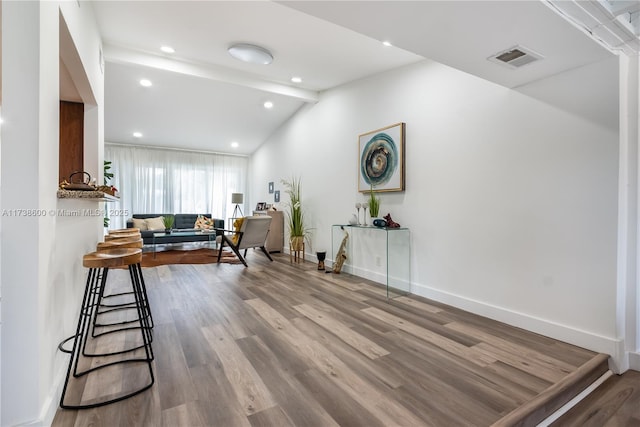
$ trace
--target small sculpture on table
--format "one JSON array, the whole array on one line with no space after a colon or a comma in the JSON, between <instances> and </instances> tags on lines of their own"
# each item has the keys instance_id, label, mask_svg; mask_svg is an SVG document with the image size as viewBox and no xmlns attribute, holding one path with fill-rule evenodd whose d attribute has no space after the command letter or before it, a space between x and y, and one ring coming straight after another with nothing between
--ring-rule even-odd
<instances>
[{"instance_id":1,"label":"small sculpture on table","mask_svg":"<svg viewBox=\"0 0 640 427\"><path fill-rule=\"evenodd\" d=\"M400 228L400 224L396 223L391 217L391 216L389 212L387 215L383 217L387 224L387 227L390 228Z\"/></svg>"}]
</instances>

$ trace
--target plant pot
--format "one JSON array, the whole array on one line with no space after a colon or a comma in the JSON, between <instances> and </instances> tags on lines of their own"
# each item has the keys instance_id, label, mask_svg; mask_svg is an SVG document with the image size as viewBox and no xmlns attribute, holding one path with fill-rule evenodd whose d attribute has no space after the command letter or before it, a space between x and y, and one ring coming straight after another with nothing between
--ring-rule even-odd
<instances>
[{"instance_id":1,"label":"plant pot","mask_svg":"<svg viewBox=\"0 0 640 427\"><path fill-rule=\"evenodd\" d=\"M165 229L165 233L167 234L171 234L172 230L173 229Z\"/></svg>"},{"instance_id":2,"label":"plant pot","mask_svg":"<svg viewBox=\"0 0 640 427\"><path fill-rule=\"evenodd\" d=\"M291 249L294 251L302 251L304 247L304 236L291 236L290 241Z\"/></svg>"}]
</instances>

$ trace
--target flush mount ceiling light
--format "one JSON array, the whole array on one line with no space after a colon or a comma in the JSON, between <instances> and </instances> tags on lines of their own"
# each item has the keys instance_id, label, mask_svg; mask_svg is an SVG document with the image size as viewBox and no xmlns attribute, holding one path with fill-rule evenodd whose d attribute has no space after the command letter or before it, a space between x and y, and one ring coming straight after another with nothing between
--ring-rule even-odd
<instances>
[{"instance_id":1,"label":"flush mount ceiling light","mask_svg":"<svg viewBox=\"0 0 640 427\"><path fill-rule=\"evenodd\" d=\"M267 50L261 47L254 45L241 43L232 45L228 49L229 54L235 58L242 61L255 64L266 65L270 64L273 60L272 54Z\"/></svg>"},{"instance_id":2,"label":"flush mount ceiling light","mask_svg":"<svg viewBox=\"0 0 640 427\"><path fill-rule=\"evenodd\" d=\"M146 79L141 79L139 82L141 86L145 87L149 87L152 86L152 82L150 80Z\"/></svg>"},{"instance_id":3,"label":"flush mount ceiling light","mask_svg":"<svg viewBox=\"0 0 640 427\"><path fill-rule=\"evenodd\" d=\"M265 101L267 102L263 102L265 103L263 104L264 108L269 109L273 108L274 105L273 102L269 101Z\"/></svg>"},{"instance_id":4,"label":"flush mount ceiling light","mask_svg":"<svg viewBox=\"0 0 640 427\"><path fill-rule=\"evenodd\" d=\"M134 132L133 135L136 138L141 138L143 136L141 132Z\"/></svg>"}]
</instances>

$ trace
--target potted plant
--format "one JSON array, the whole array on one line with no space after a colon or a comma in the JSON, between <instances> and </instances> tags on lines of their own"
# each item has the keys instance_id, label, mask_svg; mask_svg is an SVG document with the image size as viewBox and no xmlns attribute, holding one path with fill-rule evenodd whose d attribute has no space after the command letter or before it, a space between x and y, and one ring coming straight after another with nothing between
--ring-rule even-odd
<instances>
[{"instance_id":1,"label":"potted plant","mask_svg":"<svg viewBox=\"0 0 640 427\"><path fill-rule=\"evenodd\" d=\"M368 203L371 217L373 222L374 219L378 217L380 205L380 198L376 197L374 192L373 185L371 185L370 193Z\"/></svg>"},{"instance_id":2,"label":"potted plant","mask_svg":"<svg viewBox=\"0 0 640 427\"><path fill-rule=\"evenodd\" d=\"M165 233L170 233L174 223L174 216L172 215L165 215L167 216L163 216L163 221L165 228Z\"/></svg>"},{"instance_id":3,"label":"potted plant","mask_svg":"<svg viewBox=\"0 0 640 427\"><path fill-rule=\"evenodd\" d=\"M309 229L305 224L305 219L301 204L301 184L300 179L294 177L290 180L280 180L285 187L285 192L289 195L290 200L287 206L288 208L287 215L291 248L295 251L303 251L303 244L305 240L309 243Z\"/></svg>"}]
</instances>

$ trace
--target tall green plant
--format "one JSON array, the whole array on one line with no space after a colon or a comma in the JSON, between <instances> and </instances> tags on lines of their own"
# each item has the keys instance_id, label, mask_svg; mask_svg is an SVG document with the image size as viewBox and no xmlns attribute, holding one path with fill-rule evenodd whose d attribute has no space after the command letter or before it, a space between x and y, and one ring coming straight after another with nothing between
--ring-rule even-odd
<instances>
[{"instance_id":1,"label":"tall green plant","mask_svg":"<svg viewBox=\"0 0 640 427\"><path fill-rule=\"evenodd\" d=\"M380 198L375 197L373 187L373 185L371 185L369 201L369 206L370 214L372 218L378 217L380 204Z\"/></svg>"},{"instance_id":2,"label":"tall green plant","mask_svg":"<svg viewBox=\"0 0 640 427\"><path fill-rule=\"evenodd\" d=\"M290 199L287 205L288 208L287 215L290 237L300 236L304 237L309 242L309 229L305 224L305 217L302 209L301 200L301 182L300 178L291 177L291 180L282 179L281 182L285 187L285 191L289 196Z\"/></svg>"}]
</instances>

